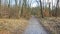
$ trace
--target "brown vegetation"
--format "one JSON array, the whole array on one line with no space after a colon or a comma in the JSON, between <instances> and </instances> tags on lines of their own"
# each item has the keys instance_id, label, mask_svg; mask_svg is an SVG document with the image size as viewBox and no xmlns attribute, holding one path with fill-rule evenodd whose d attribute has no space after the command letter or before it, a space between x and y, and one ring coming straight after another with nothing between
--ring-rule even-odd
<instances>
[{"instance_id":1,"label":"brown vegetation","mask_svg":"<svg viewBox=\"0 0 60 34\"><path fill-rule=\"evenodd\" d=\"M22 19L0 19L0 34L22 34L22 33L27 26L28 25L28 21L24 19L20 18Z\"/></svg>"},{"instance_id":2,"label":"brown vegetation","mask_svg":"<svg viewBox=\"0 0 60 34\"><path fill-rule=\"evenodd\" d=\"M51 34L60 34L60 18L59 17L57 18L53 17L47 18L49 17L45 18L41 20L42 24L46 27L47 30L48 28L48 32L49 30Z\"/></svg>"}]
</instances>

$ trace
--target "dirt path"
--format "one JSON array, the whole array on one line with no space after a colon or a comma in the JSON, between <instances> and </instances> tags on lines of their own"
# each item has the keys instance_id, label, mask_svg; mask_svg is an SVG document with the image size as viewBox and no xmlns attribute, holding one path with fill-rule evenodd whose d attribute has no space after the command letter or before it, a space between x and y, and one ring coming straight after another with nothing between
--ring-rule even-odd
<instances>
[{"instance_id":1,"label":"dirt path","mask_svg":"<svg viewBox=\"0 0 60 34\"><path fill-rule=\"evenodd\" d=\"M42 26L38 20L37 18L33 17L31 17L29 21L29 24L23 34L47 34L49 33L45 31L44 27L42 27Z\"/></svg>"}]
</instances>

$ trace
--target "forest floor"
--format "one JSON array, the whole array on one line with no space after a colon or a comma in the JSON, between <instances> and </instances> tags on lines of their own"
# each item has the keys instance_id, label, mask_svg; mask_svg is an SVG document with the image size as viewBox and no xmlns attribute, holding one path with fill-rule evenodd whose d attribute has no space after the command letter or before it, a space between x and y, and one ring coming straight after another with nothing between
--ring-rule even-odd
<instances>
[{"instance_id":1,"label":"forest floor","mask_svg":"<svg viewBox=\"0 0 60 34\"><path fill-rule=\"evenodd\" d=\"M45 18L41 18L41 20L40 20L46 29L49 29L47 30L51 32L51 34L60 34L60 17L55 18L57 17L47 17Z\"/></svg>"},{"instance_id":2,"label":"forest floor","mask_svg":"<svg viewBox=\"0 0 60 34\"><path fill-rule=\"evenodd\" d=\"M26 19L22 18L20 19L0 19L0 34L22 34L22 33L28 24L28 21Z\"/></svg>"},{"instance_id":3,"label":"forest floor","mask_svg":"<svg viewBox=\"0 0 60 34\"><path fill-rule=\"evenodd\" d=\"M23 18L19 19L0 19L0 34L20 34L18 33L22 34L26 27L27 25L28 27L28 20ZM60 34L60 17L56 18L54 17L47 17L45 18L40 18L40 21L45 28L49 31L52 33L50 34Z\"/></svg>"}]
</instances>

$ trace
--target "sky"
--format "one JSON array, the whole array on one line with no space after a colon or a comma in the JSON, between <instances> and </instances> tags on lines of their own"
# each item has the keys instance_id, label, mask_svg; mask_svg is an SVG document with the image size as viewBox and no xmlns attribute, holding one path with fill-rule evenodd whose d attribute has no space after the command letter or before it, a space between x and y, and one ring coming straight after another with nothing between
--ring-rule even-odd
<instances>
[{"instance_id":1,"label":"sky","mask_svg":"<svg viewBox=\"0 0 60 34\"><path fill-rule=\"evenodd\" d=\"M29 0L30 1L30 3L33 3L31 4L31 7L37 7L38 4L37 3L35 0ZM48 8L48 0L42 0L42 2L44 5L47 5ZM14 0L11 0L12 2L11 3L13 5L15 4L15 1ZM53 0L53 5L56 5L56 0ZM51 5L52 8L52 0L49 0L49 2L51 2L50 6ZM2 0L2 3L4 3L4 0ZM6 0L5 1L6 1ZM39 0L38 0L39 1ZM32 2L31 1L32 1ZM19 2L18 3L19 3ZM44 2L44 3L43 2Z\"/></svg>"},{"instance_id":2,"label":"sky","mask_svg":"<svg viewBox=\"0 0 60 34\"><path fill-rule=\"evenodd\" d=\"M45 6L46 4L48 8L48 0L42 0L42 2ZM34 1L31 6L32 7L36 7L37 6L37 2L35 1ZM53 6L57 5L56 4L56 0L53 0ZM49 0L51 6L52 8L52 0ZM31 1L33 0L29 0Z\"/></svg>"}]
</instances>

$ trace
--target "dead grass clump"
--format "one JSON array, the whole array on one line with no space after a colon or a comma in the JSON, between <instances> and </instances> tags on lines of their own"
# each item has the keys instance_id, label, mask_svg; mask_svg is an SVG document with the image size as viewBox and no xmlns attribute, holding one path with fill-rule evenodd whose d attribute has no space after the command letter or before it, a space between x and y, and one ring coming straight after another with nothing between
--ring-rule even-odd
<instances>
[{"instance_id":1,"label":"dead grass clump","mask_svg":"<svg viewBox=\"0 0 60 34\"><path fill-rule=\"evenodd\" d=\"M0 19L0 31L5 30L6 30L14 34L15 32L15 34L20 33L22 33L28 24L28 21L24 19Z\"/></svg>"},{"instance_id":2,"label":"dead grass clump","mask_svg":"<svg viewBox=\"0 0 60 34\"><path fill-rule=\"evenodd\" d=\"M60 19L58 18L45 18L41 20L42 24L53 34L60 34Z\"/></svg>"},{"instance_id":3,"label":"dead grass clump","mask_svg":"<svg viewBox=\"0 0 60 34\"><path fill-rule=\"evenodd\" d=\"M11 34L9 31L5 30L1 30L0 33L1 34Z\"/></svg>"}]
</instances>

